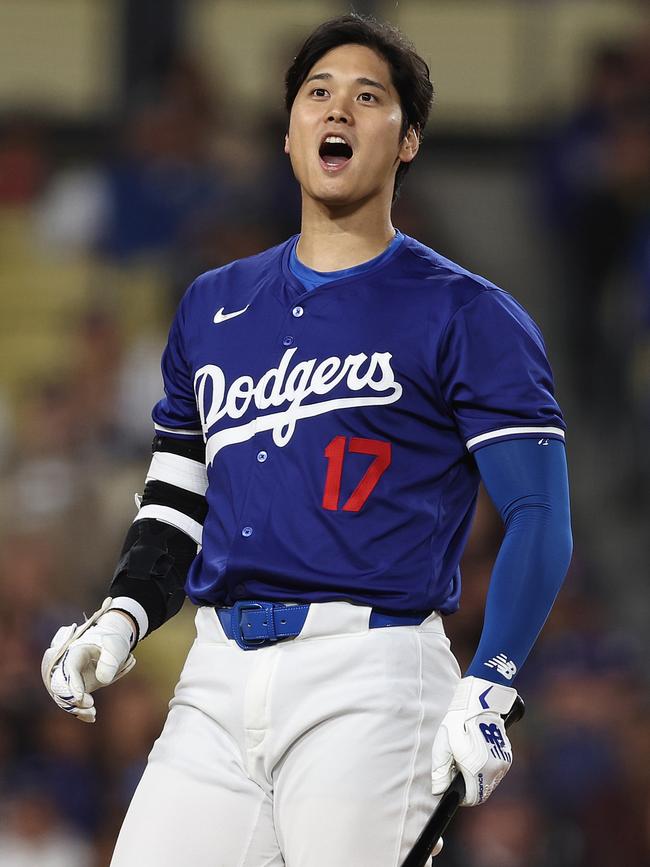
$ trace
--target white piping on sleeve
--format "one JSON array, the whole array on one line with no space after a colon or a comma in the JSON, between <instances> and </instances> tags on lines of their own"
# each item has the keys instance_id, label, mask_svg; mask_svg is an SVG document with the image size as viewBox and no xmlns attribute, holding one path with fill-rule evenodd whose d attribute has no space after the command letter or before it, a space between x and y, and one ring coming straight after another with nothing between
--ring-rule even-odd
<instances>
[{"instance_id":1,"label":"white piping on sleeve","mask_svg":"<svg viewBox=\"0 0 650 867\"><path fill-rule=\"evenodd\" d=\"M485 433L469 439L466 443L466 447L468 450L481 443L494 439L506 436L513 436L521 434L529 434L550 435L559 436L564 440L564 432L561 428L553 427L543 427L523 426L521 427L515 427L503 428Z\"/></svg>"},{"instance_id":2,"label":"white piping on sleeve","mask_svg":"<svg viewBox=\"0 0 650 867\"><path fill-rule=\"evenodd\" d=\"M174 435L187 436L203 436L202 430L197 430L177 429L167 428L154 423L154 428L156 432L162 433L166 433Z\"/></svg>"}]
</instances>

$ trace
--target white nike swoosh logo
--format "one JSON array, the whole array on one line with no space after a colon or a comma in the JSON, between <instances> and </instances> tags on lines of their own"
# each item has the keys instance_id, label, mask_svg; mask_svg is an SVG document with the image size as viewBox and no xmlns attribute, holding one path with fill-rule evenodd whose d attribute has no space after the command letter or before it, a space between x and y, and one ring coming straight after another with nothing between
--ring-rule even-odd
<instances>
[{"instance_id":1,"label":"white nike swoosh logo","mask_svg":"<svg viewBox=\"0 0 650 867\"><path fill-rule=\"evenodd\" d=\"M246 307L240 310L225 314L222 306L216 313L213 320L215 324L217 324L245 313L250 305L246 305Z\"/></svg>"}]
</instances>

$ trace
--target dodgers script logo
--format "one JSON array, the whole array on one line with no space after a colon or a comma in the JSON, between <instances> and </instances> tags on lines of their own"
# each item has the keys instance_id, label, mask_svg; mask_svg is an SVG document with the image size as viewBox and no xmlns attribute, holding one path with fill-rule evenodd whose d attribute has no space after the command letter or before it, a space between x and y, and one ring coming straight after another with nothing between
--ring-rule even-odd
<instances>
[{"instance_id":1,"label":"dodgers script logo","mask_svg":"<svg viewBox=\"0 0 650 867\"><path fill-rule=\"evenodd\" d=\"M396 380L391 365L392 353L375 351L370 358L364 353L349 355L343 359L333 355L319 362L314 358L296 364L290 369L291 362L297 348L285 352L278 366L264 373L256 383L250 375L239 376L227 387L224 371L217 365L209 364L197 370L194 380L194 388L206 442L206 461L210 465L219 451L228 445L247 441L261 431L272 430L274 443L281 448L290 441L298 420L345 408L389 404L400 399L403 387ZM223 425L210 436L209 429L224 419L237 420L247 412L252 403L261 412L274 407L285 407L279 411L262 414L243 425ZM352 393L368 388L377 394L368 396L351 396L304 402L310 396L322 398L343 382Z\"/></svg>"}]
</instances>

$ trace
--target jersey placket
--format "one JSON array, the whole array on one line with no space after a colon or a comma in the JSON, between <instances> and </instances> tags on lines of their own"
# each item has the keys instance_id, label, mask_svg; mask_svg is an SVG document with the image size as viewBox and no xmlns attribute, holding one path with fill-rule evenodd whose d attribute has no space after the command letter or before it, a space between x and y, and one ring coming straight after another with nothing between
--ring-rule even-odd
<instances>
[{"instance_id":1,"label":"jersey placket","mask_svg":"<svg viewBox=\"0 0 650 867\"><path fill-rule=\"evenodd\" d=\"M256 434L252 441L253 447L249 452L249 459L252 465L247 488L240 514L238 532L233 543L234 560L240 559L236 554L240 551L244 561L249 559L251 549L260 545L267 525L271 501L274 491L274 477L276 462L285 458L273 439L273 432L264 430ZM287 351L294 350L300 351L300 340L308 321L308 309L311 293L306 291L303 296L288 302L275 342L277 349L276 357L269 367L278 367ZM232 589L231 594L235 599L245 599L248 595L244 585L238 582Z\"/></svg>"}]
</instances>

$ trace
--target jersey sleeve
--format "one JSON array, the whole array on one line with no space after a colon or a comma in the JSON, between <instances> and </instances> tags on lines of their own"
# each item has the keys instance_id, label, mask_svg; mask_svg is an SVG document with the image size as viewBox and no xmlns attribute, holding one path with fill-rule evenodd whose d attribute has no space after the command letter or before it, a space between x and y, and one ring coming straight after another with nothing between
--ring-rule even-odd
<instances>
[{"instance_id":1,"label":"jersey sleeve","mask_svg":"<svg viewBox=\"0 0 650 867\"><path fill-rule=\"evenodd\" d=\"M565 423L554 395L553 377L539 328L523 308L507 293L495 289L482 292L460 308L449 321L440 346L439 369L443 397L470 452L492 443L513 439L535 437L564 440Z\"/></svg>"},{"instance_id":2,"label":"jersey sleeve","mask_svg":"<svg viewBox=\"0 0 650 867\"><path fill-rule=\"evenodd\" d=\"M154 407L152 413L155 430L159 435L191 440L202 439L201 423L193 387L191 367L187 359L185 329L185 305L189 296L186 294L176 313L170 330L167 344L162 357L161 366L165 396Z\"/></svg>"}]
</instances>

